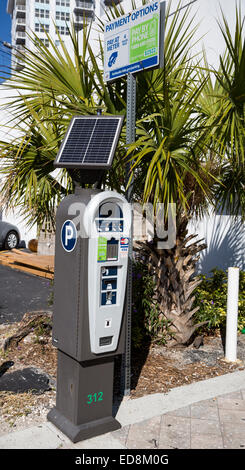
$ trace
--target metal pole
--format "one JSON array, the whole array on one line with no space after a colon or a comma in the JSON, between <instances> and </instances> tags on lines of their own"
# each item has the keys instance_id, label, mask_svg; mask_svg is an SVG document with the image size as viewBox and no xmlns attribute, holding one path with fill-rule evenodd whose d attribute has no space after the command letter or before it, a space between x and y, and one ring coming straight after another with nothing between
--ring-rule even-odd
<instances>
[{"instance_id":1,"label":"metal pole","mask_svg":"<svg viewBox=\"0 0 245 470\"><path fill-rule=\"evenodd\" d=\"M129 246L128 274L127 283L126 316L127 314L126 329L126 340L123 369L124 367L124 395L130 395L131 383L131 337L132 293L132 267L133 245L133 222L132 222ZM136 106L136 79L134 75L129 73L127 76L127 112L126 135L126 144L129 145L135 141ZM126 191L126 197L129 203L132 201L133 179L130 184ZM126 168L126 186L128 182L130 175L131 163L129 162Z\"/></svg>"},{"instance_id":2,"label":"metal pole","mask_svg":"<svg viewBox=\"0 0 245 470\"><path fill-rule=\"evenodd\" d=\"M229 267L228 270L228 278L227 301L227 308L226 331L226 340L225 357L227 361L235 362L237 359L237 330L238 308L239 280L239 268L235 267Z\"/></svg>"},{"instance_id":3,"label":"metal pole","mask_svg":"<svg viewBox=\"0 0 245 470\"><path fill-rule=\"evenodd\" d=\"M135 142L135 135L136 113L136 78L133 74L129 73L127 76L127 111L126 134L126 144L129 145ZM133 179L130 185L126 191L126 197L129 202L131 201L132 195L133 183ZM126 186L130 175L131 163L129 162L126 168Z\"/></svg>"}]
</instances>

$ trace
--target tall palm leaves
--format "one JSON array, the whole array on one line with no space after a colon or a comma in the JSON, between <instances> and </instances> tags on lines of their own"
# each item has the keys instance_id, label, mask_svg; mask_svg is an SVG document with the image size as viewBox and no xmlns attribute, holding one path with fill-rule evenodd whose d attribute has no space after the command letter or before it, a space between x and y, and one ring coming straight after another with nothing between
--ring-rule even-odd
<instances>
[{"instance_id":1,"label":"tall palm leaves","mask_svg":"<svg viewBox=\"0 0 245 470\"><path fill-rule=\"evenodd\" d=\"M37 223L39 227L44 223L51 224L54 228L54 219L55 209L61 197L72 189L72 183L69 175L65 175L65 171L53 173L53 162L63 137L71 118L75 114L94 114L99 102L96 92L98 86L96 80L96 71L93 64L96 60L93 52L88 50L89 27L84 28L82 51L80 49L76 32L72 26L70 33L70 38L73 48L72 57L61 40L62 53L55 45L47 33L50 48L46 47L34 34L32 50L25 49L23 56L25 67L21 72L12 71L11 79L6 82L5 86L10 90L9 107L15 119L7 123L8 127L18 128L20 136L10 141L1 143L1 172L4 176L1 194L2 202L9 207L18 207L29 224ZM116 112L112 102L108 97L107 102L109 109Z\"/></svg>"},{"instance_id":2,"label":"tall palm leaves","mask_svg":"<svg viewBox=\"0 0 245 470\"><path fill-rule=\"evenodd\" d=\"M222 137L220 141L226 151L229 151L229 155L237 162L244 163L245 141L244 142L245 132L245 106L245 46L244 23L245 18L241 19L241 13L237 8L236 13L236 22L234 38L233 38L227 21L223 14L223 22L220 26L226 45L227 51L224 59L220 56L220 70L216 75L217 80L222 88L223 94L223 98L221 101L221 107L218 125L222 127Z\"/></svg>"},{"instance_id":3,"label":"tall palm leaves","mask_svg":"<svg viewBox=\"0 0 245 470\"><path fill-rule=\"evenodd\" d=\"M204 88L202 96L201 109L205 114L206 128L208 129L206 142L207 148L211 148L219 166L220 180L221 184L215 186L215 196L217 205L231 213L237 215L240 213L245 218L245 198L244 194L245 186L245 41L244 18L242 18L240 9L237 5L236 12L235 31L232 35L228 22L222 12L222 20L219 24L226 46L226 51L224 55L220 57L220 65L219 70L214 71L215 79L213 82L209 79L209 88ZM207 106L203 106L205 100Z\"/></svg>"},{"instance_id":4,"label":"tall palm leaves","mask_svg":"<svg viewBox=\"0 0 245 470\"><path fill-rule=\"evenodd\" d=\"M51 106L53 110L55 109L59 112L60 106L65 110L68 115L75 112L84 114L88 112L88 108L92 108L95 106L93 94L94 89L93 82L93 73L88 58L87 54L89 31L88 27L84 28L83 41L83 47L81 51L80 49L77 36L73 26L70 31L70 39L72 50L72 57L59 35L61 51L56 45L47 32L46 34L49 44L49 48L33 33L31 38L32 48L30 49L25 48L23 53L14 52L16 59L20 53L25 64L25 68L19 72L12 70L11 80L6 83L8 87L14 89L18 89L20 93L19 97L13 100L12 106L16 106L16 112L26 111L28 117L28 108L38 110L41 101L47 107ZM17 117L21 117L20 113Z\"/></svg>"},{"instance_id":5,"label":"tall palm leaves","mask_svg":"<svg viewBox=\"0 0 245 470\"><path fill-rule=\"evenodd\" d=\"M142 120L138 121L138 140L130 147L129 152L134 151L132 170L138 169L139 173L139 177L143 182L143 192L145 201L151 201L155 206L159 201L165 204L177 202L182 209L187 210L188 206L189 190L188 183L194 179L203 191L205 191L205 183L201 176L204 171L198 159L198 149L195 149L195 142L198 135L198 118L197 114L193 113L198 95L201 91L190 87L189 78L183 75L183 79L173 100L169 93L164 101L163 108L156 113Z\"/></svg>"},{"instance_id":6,"label":"tall palm leaves","mask_svg":"<svg viewBox=\"0 0 245 470\"><path fill-rule=\"evenodd\" d=\"M38 114L31 110L33 121L28 130L22 128L23 135L13 142L3 144L1 151L2 165L1 172L4 177L1 190L1 198L6 207L13 207L18 206L20 213L30 226L36 224L40 227L44 224L47 226L55 227L55 214L57 205L62 197L71 191L72 187L72 181L62 172L53 174L53 162L57 152L57 144L60 140L60 130L62 130L62 126L58 126L56 122L52 122L52 116L48 109L43 110L43 121L40 118L40 109ZM46 116L46 123L44 120L44 116Z\"/></svg>"},{"instance_id":7,"label":"tall palm leaves","mask_svg":"<svg viewBox=\"0 0 245 470\"><path fill-rule=\"evenodd\" d=\"M190 45L197 28L193 26L194 17L190 17L190 9L186 10L184 14L177 11L170 19L169 15L170 3L167 8L166 33L164 48L164 68L144 74L144 78L139 77L139 83L148 81L148 89L152 100L150 108L153 112L150 116L146 112L137 123L137 140L129 149L129 154L133 153L133 161L132 170L136 172L138 179L142 184L143 197L145 201L151 201L155 205L159 202L163 202L167 208L168 203L177 202L179 210L187 211L194 198L190 199L190 193L193 189L193 181L197 182L195 190L204 193L207 199L208 193L206 181L207 174L200 158L200 148L196 143L200 134L198 108L198 99L206 80L205 76L201 82L198 79L198 67L194 65Z\"/></svg>"}]
</instances>

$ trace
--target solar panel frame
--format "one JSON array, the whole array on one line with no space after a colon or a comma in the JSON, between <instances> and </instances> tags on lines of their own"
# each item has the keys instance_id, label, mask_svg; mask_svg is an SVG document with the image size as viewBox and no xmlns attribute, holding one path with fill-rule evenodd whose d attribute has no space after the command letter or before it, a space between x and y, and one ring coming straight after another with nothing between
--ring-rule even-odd
<instances>
[{"instance_id":1,"label":"solar panel frame","mask_svg":"<svg viewBox=\"0 0 245 470\"><path fill-rule=\"evenodd\" d=\"M54 165L55 168L86 169L107 169L111 167L113 159L120 135L123 123L124 116L120 115L104 116L92 115L90 116L75 116L72 118L55 160ZM86 156L89 150L89 147L92 141L92 136L87 140L86 147L86 151L84 155L81 159L83 161L72 161L70 157L66 160L60 161L65 149L68 144L70 135L75 124L76 120L82 120L90 122L92 120L96 122L92 130L93 134L97 122L104 122L108 124L108 120L117 120L117 125L114 136L109 150L108 151L108 157L106 161L98 161L98 156L96 162L96 157L93 158L92 154L86 162Z\"/></svg>"}]
</instances>

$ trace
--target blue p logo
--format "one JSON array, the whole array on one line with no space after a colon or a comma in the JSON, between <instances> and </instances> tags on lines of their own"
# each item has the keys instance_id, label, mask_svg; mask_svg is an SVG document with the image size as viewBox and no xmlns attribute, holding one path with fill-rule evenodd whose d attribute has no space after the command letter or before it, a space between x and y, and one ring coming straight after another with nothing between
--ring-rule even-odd
<instances>
[{"instance_id":1,"label":"blue p logo","mask_svg":"<svg viewBox=\"0 0 245 470\"><path fill-rule=\"evenodd\" d=\"M77 232L76 228L74 224L71 220L68 220L64 222L64 223L61 230L61 240L63 248L68 252L71 252L75 247L77 240Z\"/></svg>"}]
</instances>

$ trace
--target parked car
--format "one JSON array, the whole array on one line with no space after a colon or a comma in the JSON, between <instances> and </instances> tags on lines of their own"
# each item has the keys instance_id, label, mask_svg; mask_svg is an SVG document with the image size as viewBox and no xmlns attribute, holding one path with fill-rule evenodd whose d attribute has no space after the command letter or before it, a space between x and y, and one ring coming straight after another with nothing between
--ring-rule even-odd
<instances>
[{"instance_id":1,"label":"parked car","mask_svg":"<svg viewBox=\"0 0 245 470\"><path fill-rule=\"evenodd\" d=\"M4 221L0 221L0 249L3 249L10 250L14 248L18 247L20 240L20 233L17 227L14 225L10 223Z\"/></svg>"}]
</instances>

